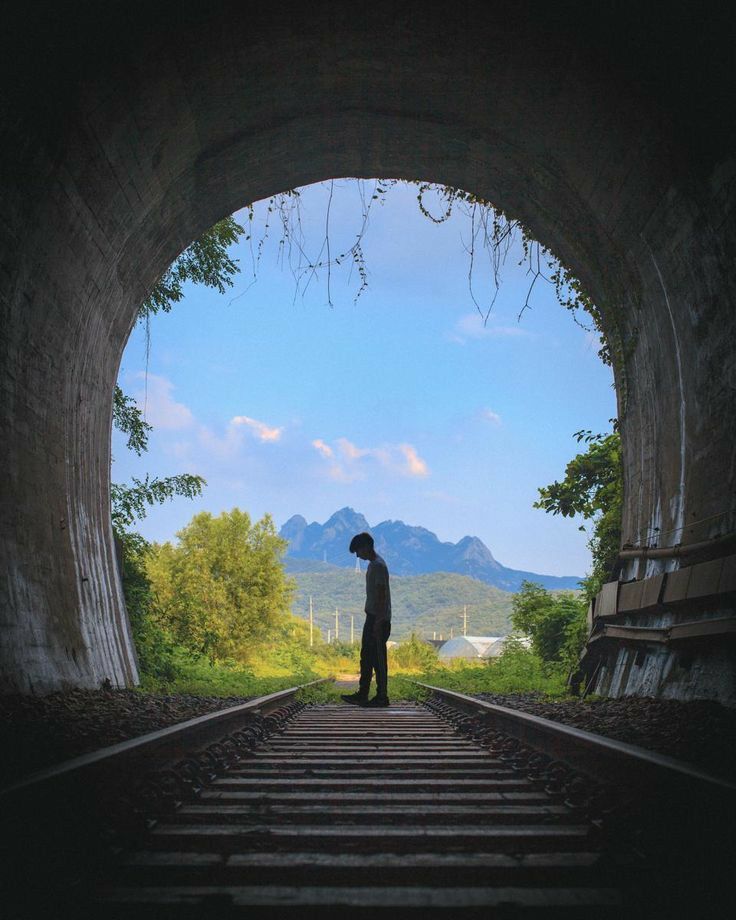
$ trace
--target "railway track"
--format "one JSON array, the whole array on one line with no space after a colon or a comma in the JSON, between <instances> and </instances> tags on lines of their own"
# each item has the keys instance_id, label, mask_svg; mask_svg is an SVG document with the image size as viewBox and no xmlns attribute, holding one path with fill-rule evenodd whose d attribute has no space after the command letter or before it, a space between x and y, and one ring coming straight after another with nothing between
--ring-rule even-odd
<instances>
[{"instance_id":1,"label":"railway track","mask_svg":"<svg viewBox=\"0 0 736 920\"><path fill-rule=\"evenodd\" d=\"M21 853L27 884L29 851L41 867L33 892L16 892L17 916L165 917L366 917L375 915L541 917L719 916L717 886L734 851L727 809L733 804L733 787L680 763L544 720L430 687L425 705L408 703L372 710L341 704L303 706L295 700L296 688L190 723L120 747L124 750L37 778L1 795L18 831L31 806L48 819L9 860ZM78 803L95 800L92 816ZM74 856L61 858L65 839ZM707 902L709 913L693 912Z\"/></svg>"}]
</instances>

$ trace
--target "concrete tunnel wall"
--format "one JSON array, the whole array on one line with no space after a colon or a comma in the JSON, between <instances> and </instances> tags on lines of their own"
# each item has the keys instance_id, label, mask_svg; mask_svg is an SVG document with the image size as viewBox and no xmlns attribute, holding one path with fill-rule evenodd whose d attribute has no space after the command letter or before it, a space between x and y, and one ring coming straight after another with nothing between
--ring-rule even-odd
<instances>
[{"instance_id":1,"label":"concrete tunnel wall","mask_svg":"<svg viewBox=\"0 0 736 920\"><path fill-rule=\"evenodd\" d=\"M444 182L474 191L518 217L573 270L603 310L607 331L621 358L616 374L625 456L624 541L640 545L658 527L662 546L734 530L735 245L732 92L721 78L729 61L725 23L691 14L687 4L653 18L622 3L600 12L573 1L543 12L536 5L377 3L318 3L286 13L225 2L166 2L147 8L130 2L27 9L12 30L13 48L3 61L0 252L0 426L3 460L0 538L3 566L0 599L2 690L45 692L67 686L131 685L137 681L136 662L114 558L109 510L111 396L120 358L141 300L172 259L207 227L249 201L332 176L383 176ZM699 41L703 59L692 73L683 73L684 45Z\"/></svg>"}]
</instances>

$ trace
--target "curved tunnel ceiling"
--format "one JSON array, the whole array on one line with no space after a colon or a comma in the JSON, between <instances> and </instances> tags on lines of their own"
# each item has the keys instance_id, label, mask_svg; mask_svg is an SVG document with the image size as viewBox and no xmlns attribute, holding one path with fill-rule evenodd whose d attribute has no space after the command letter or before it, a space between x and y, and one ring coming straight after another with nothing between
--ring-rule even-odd
<instances>
[{"instance_id":1,"label":"curved tunnel ceiling","mask_svg":"<svg viewBox=\"0 0 736 920\"><path fill-rule=\"evenodd\" d=\"M2 655L10 687L46 689L65 684L130 683L137 673L113 557L108 509L110 398L120 357L140 301L171 260L207 227L246 202L334 176L385 176L442 182L473 191L518 217L575 272L601 308L619 359L616 371L626 464L625 540L636 543L654 527L682 541L689 523L732 514L736 466L732 441L734 360L732 159L722 115L701 106L678 70L680 44L667 44L642 12L595 21L584 3L570 3L542 12L531 2L513 11L498 3L425 8L423 4L315 4L306 9L247 12L241 4L160 3L144 14L120 2L27 18L19 29L4 108L4 220L0 235L4 328L2 425L8 474L0 535L9 573L3 608L11 628ZM681 42L692 36L695 21L681 11L665 23ZM719 23L709 22L704 35L716 49ZM674 76L662 79L663 61Z\"/></svg>"}]
</instances>

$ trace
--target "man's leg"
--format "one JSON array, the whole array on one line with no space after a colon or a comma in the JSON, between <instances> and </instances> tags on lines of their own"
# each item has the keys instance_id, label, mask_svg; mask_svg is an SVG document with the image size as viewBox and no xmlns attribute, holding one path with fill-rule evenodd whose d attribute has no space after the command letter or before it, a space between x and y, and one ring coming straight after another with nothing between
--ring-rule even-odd
<instances>
[{"instance_id":1,"label":"man's leg","mask_svg":"<svg viewBox=\"0 0 736 920\"><path fill-rule=\"evenodd\" d=\"M369 629L368 621L373 618L366 617L361 640L360 663L360 680L358 692L350 694L341 694L343 700L350 703L361 705L367 701L374 667L374 657L373 647L375 643L372 624Z\"/></svg>"},{"instance_id":2,"label":"man's leg","mask_svg":"<svg viewBox=\"0 0 736 920\"><path fill-rule=\"evenodd\" d=\"M361 642L360 665L360 677L359 694L367 700L369 691L375 663L375 648L376 644L373 629L373 617L367 615L363 629Z\"/></svg>"},{"instance_id":3,"label":"man's leg","mask_svg":"<svg viewBox=\"0 0 736 920\"><path fill-rule=\"evenodd\" d=\"M386 643L390 635L391 627L390 621L385 621L382 623L383 631L382 639L375 641L375 662L377 693L377 698L383 700L388 698L387 687L387 652Z\"/></svg>"}]
</instances>

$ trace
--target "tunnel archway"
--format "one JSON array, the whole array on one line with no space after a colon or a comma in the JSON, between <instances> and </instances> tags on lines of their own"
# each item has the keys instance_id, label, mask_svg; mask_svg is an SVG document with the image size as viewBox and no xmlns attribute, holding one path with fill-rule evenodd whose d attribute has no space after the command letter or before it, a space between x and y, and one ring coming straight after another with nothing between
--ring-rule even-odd
<instances>
[{"instance_id":1,"label":"tunnel archway","mask_svg":"<svg viewBox=\"0 0 736 920\"><path fill-rule=\"evenodd\" d=\"M625 455L624 542L633 545L699 543L734 531L734 278L734 164L717 97L706 106L679 73L667 84L680 62L677 51L696 23L685 9L668 22L672 44L649 47L655 25L619 9L598 20L575 1L543 14L531 3L512 13L501 5L467 2L458 8L321 3L304 10L253 13L228 2L200 5L163 2L145 16L122 3L33 15L18 27L4 105L2 268L2 425L5 465L0 533L7 574L2 602L4 688L24 691L135 682L136 665L115 564L109 516L109 446L111 395L122 350L144 294L179 251L217 220L247 202L293 187L336 176L384 176L440 182L474 191L520 219L570 267L602 309L606 331L617 355L616 378ZM707 647L699 686L727 698L733 691L733 660L725 643ZM680 565L680 558L627 560L621 578L641 580ZM715 593L697 615L733 615L732 593L720 569ZM631 679L630 655L619 643L601 673L630 668L609 690L624 693ZM698 26L717 51L727 37L718 21ZM667 622L659 595L653 622ZM694 84L713 76L709 70L691 75Z\"/></svg>"}]
</instances>

